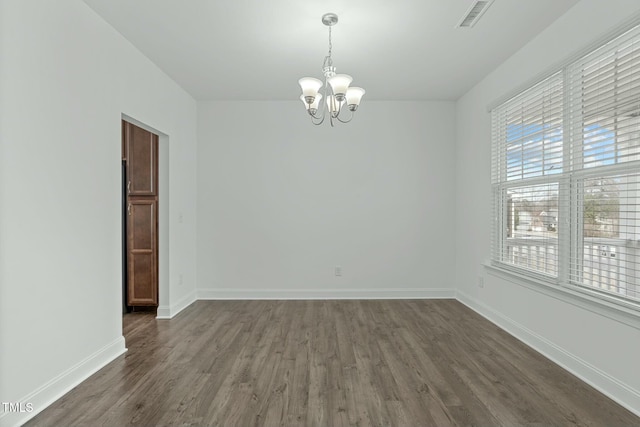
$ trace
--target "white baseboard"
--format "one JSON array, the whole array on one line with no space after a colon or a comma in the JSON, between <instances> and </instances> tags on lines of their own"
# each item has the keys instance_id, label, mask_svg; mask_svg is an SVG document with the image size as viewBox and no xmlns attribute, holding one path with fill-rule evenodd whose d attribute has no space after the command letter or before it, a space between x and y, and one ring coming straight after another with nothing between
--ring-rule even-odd
<instances>
[{"instance_id":1,"label":"white baseboard","mask_svg":"<svg viewBox=\"0 0 640 427\"><path fill-rule=\"evenodd\" d=\"M183 310L197 300L196 297L196 291L194 290L189 293L173 304L169 307L165 306L159 306L157 312L156 319L170 319L174 317Z\"/></svg>"},{"instance_id":2,"label":"white baseboard","mask_svg":"<svg viewBox=\"0 0 640 427\"><path fill-rule=\"evenodd\" d=\"M202 300L299 300L322 299L450 299L455 298L455 290L447 288L437 289L413 288L381 289L364 290L360 289L315 289L311 290L291 289L268 290L264 289L239 289L220 288L216 289L197 289L197 299Z\"/></svg>"},{"instance_id":3,"label":"white baseboard","mask_svg":"<svg viewBox=\"0 0 640 427\"><path fill-rule=\"evenodd\" d=\"M163 305L159 305L157 309L157 313L156 318L159 319L169 319L173 316L171 316L171 311L170 306Z\"/></svg>"},{"instance_id":4,"label":"white baseboard","mask_svg":"<svg viewBox=\"0 0 640 427\"><path fill-rule=\"evenodd\" d=\"M524 343L582 380L640 417L640 391L634 389L618 379L611 376L559 346L532 331L510 318L463 292L457 291L456 299L468 307Z\"/></svg>"},{"instance_id":5,"label":"white baseboard","mask_svg":"<svg viewBox=\"0 0 640 427\"><path fill-rule=\"evenodd\" d=\"M19 426L25 423L93 374L127 351L124 338L122 336L94 353L43 385L23 398L19 402L24 404L31 403L33 408L33 412L2 412L0 415L0 426L4 427L15 426Z\"/></svg>"}]
</instances>

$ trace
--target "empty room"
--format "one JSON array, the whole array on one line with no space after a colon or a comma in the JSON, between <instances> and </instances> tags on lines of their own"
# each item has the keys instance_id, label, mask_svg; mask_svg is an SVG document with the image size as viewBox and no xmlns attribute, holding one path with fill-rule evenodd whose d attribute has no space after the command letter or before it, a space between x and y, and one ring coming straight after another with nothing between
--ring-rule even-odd
<instances>
[{"instance_id":1,"label":"empty room","mask_svg":"<svg viewBox=\"0 0 640 427\"><path fill-rule=\"evenodd\" d=\"M0 426L566 426L640 426L640 2L636 0L243 0L0 0Z\"/></svg>"}]
</instances>

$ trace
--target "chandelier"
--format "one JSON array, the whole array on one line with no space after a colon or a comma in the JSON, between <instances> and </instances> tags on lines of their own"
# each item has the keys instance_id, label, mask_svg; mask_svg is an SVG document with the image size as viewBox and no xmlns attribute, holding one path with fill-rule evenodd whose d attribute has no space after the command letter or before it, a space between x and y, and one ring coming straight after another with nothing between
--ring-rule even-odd
<instances>
[{"instance_id":1,"label":"chandelier","mask_svg":"<svg viewBox=\"0 0 640 427\"><path fill-rule=\"evenodd\" d=\"M324 83L320 79L309 77L300 78L299 82L303 93L300 98L304 104L313 124L318 125L322 124L327 116L332 127L335 120L344 123L351 121L366 90L359 87L349 87L353 77L345 74L337 74L331 57L332 51L331 29L338 21L338 16L333 13L328 13L322 16L322 23L329 28L329 45L328 53L324 60L322 69L325 79L324 86L324 96L319 92ZM347 109L351 113L342 113ZM324 97L325 102L321 102Z\"/></svg>"}]
</instances>

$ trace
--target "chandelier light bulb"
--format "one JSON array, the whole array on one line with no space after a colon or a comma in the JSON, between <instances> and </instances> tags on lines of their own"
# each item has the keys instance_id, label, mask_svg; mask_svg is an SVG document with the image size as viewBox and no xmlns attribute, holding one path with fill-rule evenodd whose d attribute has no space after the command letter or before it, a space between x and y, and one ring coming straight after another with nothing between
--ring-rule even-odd
<instances>
[{"instance_id":1,"label":"chandelier light bulb","mask_svg":"<svg viewBox=\"0 0 640 427\"><path fill-rule=\"evenodd\" d=\"M343 100L348 89L349 85L353 80L351 76L344 74L336 74L336 75L328 79L328 83L330 84L334 94L335 94L337 100L341 101Z\"/></svg>"},{"instance_id":2,"label":"chandelier light bulb","mask_svg":"<svg viewBox=\"0 0 640 427\"><path fill-rule=\"evenodd\" d=\"M309 109L309 105L311 104L307 104L306 100L304 95L302 95L301 94L300 99L303 103L304 104L306 109Z\"/></svg>"},{"instance_id":3,"label":"chandelier light bulb","mask_svg":"<svg viewBox=\"0 0 640 427\"><path fill-rule=\"evenodd\" d=\"M318 93L315 98L313 103L310 105L310 109L315 110L317 110L319 106L321 99L322 101L323 95L319 93Z\"/></svg>"},{"instance_id":4,"label":"chandelier light bulb","mask_svg":"<svg viewBox=\"0 0 640 427\"><path fill-rule=\"evenodd\" d=\"M305 106L306 109L309 110L313 115L317 111L319 104L323 97L322 94L318 93L315 98L313 102L309 105L306 100L304 95L299 96L301 101L302 101Z\"/></svg>"},{"instance_id":5,"label":"chandelier light bulb","mask_svg":"<svg viewBox=\"0 0 640 427\"><path fill-rule=\"evenodd\" d=\"M299 80L300 85L307 103L310 104L312 103L318 93L319 89L322 87L323 83L318 79L310 77L304 77Z\"/></svg>"},{"instance_id":6,"label":"chandelier light bulb","mask_svg":"<svg viewBox=\"0 0 640 427\"><path fill-rule=\"evenodd\" d=\"M338 101L338 98L334 95L330 95L326 100L328 110L335 115L340 112L340 110L344 104L344 98L342 101Z\"/></svg>"},{"instance_id":7,"label":"chandelier light bulb","mask_svg":"<svg viewBox=\"0 0 640 427\"><path fill-rule=\"evenodd\" d=\"M346 102L348 106L351 111L355 111L359 105L360 102L363 95L366 93L365 90L359 87L350 87L346 93Z\"/></svg>"}]
</instances>

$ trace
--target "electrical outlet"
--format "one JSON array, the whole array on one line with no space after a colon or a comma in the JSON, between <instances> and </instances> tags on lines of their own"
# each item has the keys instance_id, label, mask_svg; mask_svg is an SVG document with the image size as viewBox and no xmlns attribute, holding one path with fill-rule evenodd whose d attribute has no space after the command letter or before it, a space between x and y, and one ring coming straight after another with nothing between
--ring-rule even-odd
<instances>
[{"instance_id":1,"label":"electrical outlet","mask_svg":"<svg viewBox=\"0 0 640 427\"><path fill-rule=\"evenodd\" d=\"M342 276L342 267L340 266L336 266L334 270L335 277L336 276Z\"/></svg>"},{"instance_id":2,"label":"electrical outlet","mask_svg":"<svg viewBox=\"0 0 640 427\"><path fill-rule=\"evenodd\" d=\"M478 287L483 288L484 288L484 277L480 276L478 276Z\"/></svg>"}]
</instances>

